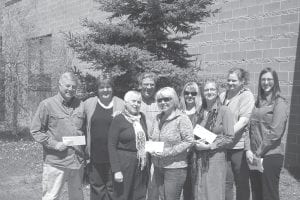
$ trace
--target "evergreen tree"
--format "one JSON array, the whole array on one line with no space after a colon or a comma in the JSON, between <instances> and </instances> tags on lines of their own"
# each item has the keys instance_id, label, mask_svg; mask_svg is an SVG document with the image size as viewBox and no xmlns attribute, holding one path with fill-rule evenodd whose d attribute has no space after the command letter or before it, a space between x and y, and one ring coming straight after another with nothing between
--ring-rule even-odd
<instances>
[{"instance_id":1,"label":"evergreen tree","mask_svg":"<svg viewBox=\"0 0 300 200\"><path fill-rule=\"evenodd\" d=\"M200 27L196 25L217 10L210 10L213 0L95 0L100 3L100 7L103 11L110 12L109 23L105 23L85 20L82 25L91 31L85 35L75 36L70 34L68 40L70 45L78 54L79 59L91 63L94 70L99 70L110 73L114 76L118 76L118 81L117 85L120 90L125 90L129 87L133 87L134 81L139 73L145 71L152 71L157 73L163 77L170 77L169 82L176 82L176 78L181 77L190 77L194 70L191 65L193 55L188 53L185 41L189 39L196 34Z\"/></svg>"}]
</instances>

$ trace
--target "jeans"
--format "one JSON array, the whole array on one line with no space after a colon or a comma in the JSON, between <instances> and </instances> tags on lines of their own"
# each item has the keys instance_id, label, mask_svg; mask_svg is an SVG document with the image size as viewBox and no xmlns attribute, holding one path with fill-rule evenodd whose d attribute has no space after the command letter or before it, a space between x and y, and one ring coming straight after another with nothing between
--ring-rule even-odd
<instances>
[{"instance_id":1,"label":"jeans","mask_svg":"<svg viewBox=\"0 0 300 200\"><path fill-rule=\"evenodd\" d=\"M181 193L185 182L187 173L187 169L185 168L178 168L174 169L162 168L155 167L154 170L154 174L152 183L151 183L153 187L157 187L159 192L159 200L180 200Z\"/></svg>"},{"instance_id":2,"label":"jeans","mask_svg":"<svg viewBox=\"0 0 300 200\"><path fill-rule=\"evenodd\" d=\"M235 183L236 189L236 200L249 200L250 198L250 194L249 173L249 168L246 159L246 157L244 149L232 149L227 151L227 170L226 179L225 200L233 200L233 183Z\"/></svg>"},{"instance_id":3,"label":"jeans","mask_svg":"<svg viewBox=\"0 0 300 200\"><path fill-rule=\"evenodd\" d=\"M250 176L252 192L252 199L255 200L279 200L279 182L280 174L283 164L283 155L277 154L273 154L275 155L269 155L264 157L263 164L264 169L263 173L253 170L255 171L250 171Z\"/></svg>"},{"instance_id":4,"label":"jeans","mask_svg":"<svg viewBox=\"0 0 300 200\"><path fill-rule=\"evenodd\" d=\"M43 195L42 200L58 200L61 194L61 191L66 181L68 184L68 191L69 199L72 200L82 200L84 199L83 195L82 186L83 172L83 168L77 169L73 169L57 167L52 166L48 164L43 164L42 184L43 188Z\"/></svg>"}]
</instances>

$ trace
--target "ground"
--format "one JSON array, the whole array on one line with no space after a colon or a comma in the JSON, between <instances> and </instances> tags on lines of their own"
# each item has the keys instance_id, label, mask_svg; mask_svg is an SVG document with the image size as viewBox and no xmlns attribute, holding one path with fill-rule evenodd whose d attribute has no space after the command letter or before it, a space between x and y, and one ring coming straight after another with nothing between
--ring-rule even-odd
<instances>
[{"instance_id":1,"label":"ground","mask_svg":"<svg viewBox=\"0 0 300 200\"><path fill-rule=\"evenodd\" d=\"M0 188L0 200L41 200L41 184L42 162L42 149L40 145L30 140L16 140L14 141L0 140L0 181L1 179ZM281 200L300 200L300 180L296 180L291 176L287 170L283 170L281 175L280 184L280 192ZM84 190L85 194L85 199L88 199L89 193L86 186ZM62 200L67 200L67 193L64 189Z\"/></svg>"}]
</instances>

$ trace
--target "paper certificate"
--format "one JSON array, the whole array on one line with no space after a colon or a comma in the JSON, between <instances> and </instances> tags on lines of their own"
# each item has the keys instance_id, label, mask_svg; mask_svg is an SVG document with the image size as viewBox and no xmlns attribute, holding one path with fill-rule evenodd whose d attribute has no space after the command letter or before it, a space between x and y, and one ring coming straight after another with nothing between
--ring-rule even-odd
<instances>
[{"instance_id":1,"label":"paper certificate","mask_svg":"<svg viewBox=\"0 0 300 200\"><path fill-rule=\"evenodd\" d=\"M193 134L197 136L201 139L203 139L210 144L213 143L217 136L217 135L208 130L201 126L197 124L194 129L193 132Z\"/></svg>"},{"instance_id":2,"label":"paper certificate","mask_svg":"<svg viewBox=\"0 0 300 200\"><path fill-rule=\"evenodd\" d=\"M147 141L146 141L145 146L145 151L148 152L163 152L164 146L164 142Z\"/></svg>"},{"instance_id":3,"label":"paper certificate","mask_svg":"<svg viewBox=\"0 0 300 200\"><path fill-rule=\"evenodd\" d=\"M85 136L64 136L66 137L62 137L62 139L63 143L67 146L83 145L87 144L86 143Z\"/></svg>"},{"instance_id":4,"label":"paper certificate","mask_svg":"<svg viewBox=\"0 0 300 200\"><path fill-rule=\"evenodd\" d=\"M264 169L263 168L263 158L254 158L253 161L253 163L250 163L248 162L249 169L252 170L257 170L261 172L262 173Z\"/></svg>"}]
</instances>

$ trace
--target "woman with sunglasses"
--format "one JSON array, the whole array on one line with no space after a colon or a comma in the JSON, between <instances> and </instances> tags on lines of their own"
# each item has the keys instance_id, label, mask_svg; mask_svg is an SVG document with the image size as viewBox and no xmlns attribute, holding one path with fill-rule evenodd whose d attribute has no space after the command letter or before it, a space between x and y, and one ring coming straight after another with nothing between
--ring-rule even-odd
<instances>
[{"instance_id":1,"label":"woman with sunglasses","mask_svg":"<svg viewBox=\"0 0 300 200\"><path fill-rule=\"evenodd\" d=\"M187 160L188 150L193 144L193 129L192 124L187 115L182 112L179 108L180 105L178 97L174 89L170 87L164 87L157 92L156 97L156 101L161 112L154 121L153 127L150 133L152 141L157 141L164 142L163 152L150 152L152 156L152 160L154 167L154 173L152 183L151 181L152 186L158 188L160 199L169 200L179 200L186 177L187 173Z\"/></svg>"},{"instance_id":2,"label":"woman with sunglasses","mask_svg":"<svg viewBox=\"0 0 300 200\"><path fill-rule=\"evenodd\" d=\"M233 68L228 72L227 79L227 88L225 92L220 95L223 105L227 106L233 114L231 117L234 121L234 139L232 144L229 148L227 152L227 165L226 188L226 200L233 200L233 185L235 182L236 190L236 200L249 200L250 196L249 175L249 168L246 159L246 152L250 149L250 145L246 142L249 141L249 126L248 128L249 121L254 105L255 101L254 96L250 90L246 86L248 82L249 78L249 73L243 69L239 68Z\"/></svg>"},{"instance_id":3,"label":"woman with sunglasses","mask_svg":"<svg viewBox=\"0 0 300 200\"><path fill-rule=\"evenodd\" d=\"M213 133L217 136L213 143L209 144L201 139L196 140L195 146L197 158L197 171L194 189L194 200L225 200L225 189L226 167L226 146L232 143L233 135L233 123L232 114L229 109L221 104L218 87L216 81L212 80L207 80L204 84L203 90L202 107L198 116L197 124L203 127Z\"/></svg>"},{"instance_id":4,"label":"woman with sunglasses","mask_svg":"<svg viewBox=\"0 0 300 200\"><path fill-rule=\"evenodd\" d=\"M181 107L184 113L187 114L191 121L193 125L193 127L195 127L199 114L201 108L202 102L200 91L200 89L197 83L195 82L189 82L184 85L184 86L181 93L180 99ZM188 155L188 160L187 177L184 185L183 192L183 196L184 200L193 200L193 181L196 169L195 171L194 167L197 165L192 163L196 162L195 161L195 156L193 148L191 148Z\"/></svg>"},{"instance_id":5,"label":"woman with sunglasses","mask_svg":"<svg viewBox=\"0 0 300 200\"><path fill-rule=\"evenodd\" d=\"M279 182L280 172L282 168L284 155L284 149L282 141L282 138L285 132L288 115L288 105L285 99L281 96L278 76L275 70L268 68L264 68L259 75L258 92L257 99L255 105L250 121L250 133L251 155L248 155L249 162L254 164L263 161L263 172L258 171L256 170L250 171L250 176L252 191L252 200L279 200Z\"/></svg>"}]
</instances>

